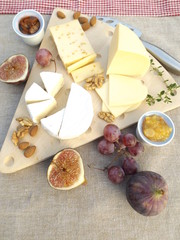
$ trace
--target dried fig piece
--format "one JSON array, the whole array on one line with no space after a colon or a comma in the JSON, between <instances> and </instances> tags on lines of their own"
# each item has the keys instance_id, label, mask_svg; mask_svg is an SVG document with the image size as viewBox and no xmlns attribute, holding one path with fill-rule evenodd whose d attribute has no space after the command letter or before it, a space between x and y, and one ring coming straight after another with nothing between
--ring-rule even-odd
<instances>
[{"instance_id":1,"label":"dried fig piece","mask_svg":"<svg viewBox=\"0 0 180 240\"><path fill-rule=\"evenodd\" d=\"M25 56L21 54L17 54L10 57L0 65L0 81L7 83L16 84L26 81L29 75L30 68L28 60Z\"/></svg>"}]
</instances>

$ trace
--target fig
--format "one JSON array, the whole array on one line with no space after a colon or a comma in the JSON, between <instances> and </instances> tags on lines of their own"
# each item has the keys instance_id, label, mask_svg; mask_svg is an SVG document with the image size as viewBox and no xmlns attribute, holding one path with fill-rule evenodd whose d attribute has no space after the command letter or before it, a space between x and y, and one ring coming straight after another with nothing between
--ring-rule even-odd
<instances>
[{"instance_id":1,"label":"fig","mask_svg":"<svg viewBox=\"0 0 180 240\"><path fill-rule=\"evenodd\" d=\"M129 203L134 210L141 214L145 216L153 216L157 215L166 207L168 199L168 187L166 182L162 176L157 173L149 171L142 171L142 172L135 173L137 174L131 176L131 177L128 181L126 187L126 196Z\"/></svg>"},{"instance_id":2,"label":"fig","mask_svg":"<svg viewBox=\"0 0 180 240\"><path fill-rule=\"evenodd\" d=\"M7 83L16 84L26 81L29 75L30 68L28 60L25 56L21 54L17 54L10 57L0 65L0 81Z\"/></svg>"},{"instance_id":3,"label":"fig","mask_svg":"<svg viewBox=\"0 0 180 240\"><path fill-rule=\"evenodd\" d=\"M85 182L84 173L84 169L82 159L79 153L73 149L65 149L59 152L54 156L52 161L48 168L47 174L47 178L50 185L52 187L59 190L69 190L79 186L80 185Z\"/></svg>"}]
</instances>

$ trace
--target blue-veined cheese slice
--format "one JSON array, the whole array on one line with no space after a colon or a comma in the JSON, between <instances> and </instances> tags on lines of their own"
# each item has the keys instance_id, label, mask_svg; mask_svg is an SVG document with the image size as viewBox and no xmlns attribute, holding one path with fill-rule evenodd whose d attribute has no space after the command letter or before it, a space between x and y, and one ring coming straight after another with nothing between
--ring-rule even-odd
<instances>
[{"instance_id":1,"label":"blue-veined cheese slice","mask_svg":"<svg viewBox=\"0 0 180 240\"><path fill-rule=\"evenodd\" d=\"M38 102L50 99L53 97L49 94L42 88L37 84L35 83L33 83L29 88L25 94L25 101L27 104L31 103Z\"/></svg>"},{"instance_id":2,"label":"blue-veined cheese slice","mask_svg":"<svg viewBox=\"0 0 180 240\"><path fill-rule=\"evenodd\" d=\"M31 103L32 104L27 104L27 108L31 117L32 121L35 123L39 123L41 119L47 116L57 105L57 103L56 101L52 96L51 99L39 102Z\"/></svg>"},{"instance_id":3,"label":"blue-veined cheese slice","mask_svg":"<svg viewBox=\"0 0 180 240\"><path fill-rule=\"evenodd\" d=\"M65 109L64 115L61 127L59 134L59 138L62 139L71 139L79 136L87 131L90 126L91 125L94 113L93 112L93 107L92 100L91 96L87 90L75 83L72 83L70 92Z\"/></svg>"},{"instance_id":4,"label":"blue-veined cheese slice","mask_svg":"<svg viewBox=\"0 0 180 240\"><path fill-rule=\"evenodd\" d=\"M136 76L134 77L142 76L147 72L150 66L150 62L149 55L140 39L138 37L134 32L127 27L121 24L118 24L115 29L111 42L109 50L108 63L107 70L107 74L117 74L131 76Z\"/></svg>"},{"instance_id":5,"label":"blue-veined cheese slice","mask_svg":"<svg viewBox=\"0 0 180 240\"><path fill-rule=\"evenodd\" d=\"M136 104L143 101L146 97L148 93L148 89L147 88L141 80L137 78L127 77L128 76L114 75L109 75L109 106L119 106Z\"/></svg>"},{"instance_id":6,"label":"blue-veined cheese slice","mask_svg":"<svg viewBox=\"0 0 180 240\"><path fill-rule=\"evenodd\" d=\"M64 82L63 75L59 73L51 72L41 72L40 74L41 78L46 90L47 90L47 91L51 96L55 97L55 96L63 86L64 84Z\"/></svg>"},{"instance_id":7,"label":"blue-veined cheese slice","mask_svg":"<svg viewBox=\"0 0 180 240\"><path fill-rule=\"evenodd\" d=\"M41 122L42 127L48 132L48 134L54 137L59 138L59 136L58 136L61 126L64 114L64 109L65 111L64 107L63 109L45 118L42 118L40 122Z\"/></svg>"}]
</instances>

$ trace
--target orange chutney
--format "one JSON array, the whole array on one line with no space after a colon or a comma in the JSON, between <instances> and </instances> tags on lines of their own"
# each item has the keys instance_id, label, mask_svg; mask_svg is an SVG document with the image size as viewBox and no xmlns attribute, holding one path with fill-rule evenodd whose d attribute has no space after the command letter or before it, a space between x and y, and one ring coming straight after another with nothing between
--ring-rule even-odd
<instances>
[{"instance_id":1,"label":"orange chutney","mask_svg":"<svg viewBox=\"0 0 180 240\"><path fill-rule=\"evenodd\" d=\"M152 116L148 116L144 118L142 129L143 129L143 133L149 140L157 142L162 142L169 138L170 135L172 131L172 128L168 126L168 125L162 117L157 115L150 115Z\"/></svg>"}]
</instances>

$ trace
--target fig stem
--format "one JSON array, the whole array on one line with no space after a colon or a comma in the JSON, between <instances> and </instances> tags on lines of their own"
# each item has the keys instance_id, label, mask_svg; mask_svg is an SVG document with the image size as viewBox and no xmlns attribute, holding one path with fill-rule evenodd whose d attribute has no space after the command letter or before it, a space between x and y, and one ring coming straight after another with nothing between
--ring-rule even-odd
<instances>
[{"instance_id":1,"label":"fig stem","mask_svg":"<svg viewBox=\"0 0 180 240\"><path fill-rule=\"evenodd\" d=\"M157 189L156 192L156 196L163 195L164 195L164 190L162 189Z\"/></svg>"}]
</instances>

